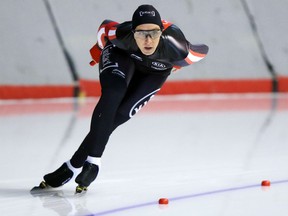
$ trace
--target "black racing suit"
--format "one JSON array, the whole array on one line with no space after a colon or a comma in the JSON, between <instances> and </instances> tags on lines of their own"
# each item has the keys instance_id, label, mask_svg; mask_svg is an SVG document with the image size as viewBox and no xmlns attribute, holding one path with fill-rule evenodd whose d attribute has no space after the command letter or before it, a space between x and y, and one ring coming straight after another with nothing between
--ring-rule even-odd
<instances>
[{"instance_id":1,"label":"black racing suit","mask_svg":"<svg viewBox=\"0 0 288 216\"><path fill-rule=\"evenodd\" d=\"M131 22L125 22L121 24L108 20L105 20L98 29L98 39L96 44L90 51L92 57L97 64L99 60L99 69L101 89L101 96L94 110L92 117L90 130L82 143L71 159L71 164L75 167L81 167L88 156L97 157L101 157L109 138L110 134L120 125L127 121L141 109L160 89L173 69L178 69L198 61L205 57L209 48L205 45L193 45L188 42L180 29L173 24L163 21L164 29L158 46L154 54L147 56L141 53L134 39Z\"/></svg>"}]
</instances>

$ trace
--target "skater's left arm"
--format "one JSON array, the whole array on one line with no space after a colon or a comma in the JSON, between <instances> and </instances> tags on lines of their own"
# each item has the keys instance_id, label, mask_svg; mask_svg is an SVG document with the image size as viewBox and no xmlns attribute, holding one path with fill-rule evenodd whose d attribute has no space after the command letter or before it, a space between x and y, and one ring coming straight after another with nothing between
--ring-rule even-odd
<instances>
[{"instance_id":1,"label":"skater's left arm","mask_svg":"<svg viewBox=\"0 0 288 216\"><path fill-rule=\"evenodd\" d=\"M164 27L163 32L164 37L170 46L178 55L183 57L183 59L179 59L172 62L173 66L173 71L192 64L201 60L207 55L209 49L207 45L203 44L191 44L186 38L182 31L174 24L164 20L162 20L162 23Z\"/></svg>"},{"instance_id":2,"label":"skater's left arm","mask_svg":"<svg viewBox=\"0 0 288 216\"><path fill-rule=\"evenodd\" d=\"M199 61L203 59L207 54L209 50L209 48L207 45L203 44L192 45L191 43L187 41L188 45L189 44L188 48L189 46L188 54L186 58L182 60L174 62L174 67L173 65L174 71L183 67L190 65Z\"/></svg>"}]
</instances>

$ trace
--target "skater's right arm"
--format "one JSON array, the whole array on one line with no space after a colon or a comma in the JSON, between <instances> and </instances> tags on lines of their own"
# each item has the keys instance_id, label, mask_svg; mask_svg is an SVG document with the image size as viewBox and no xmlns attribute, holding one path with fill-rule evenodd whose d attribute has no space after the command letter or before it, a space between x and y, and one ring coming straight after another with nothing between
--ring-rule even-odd
<instances>
[{"instance_id":1,"label":"skater's right arm","mask_svg":"<svg viewBox=\"0 0 288 216\"><path fill-rule=\"evenodd\" d=\"M90 63L91 66L93 66L99 62L102 49L104 48L107 42L107 41L112 40L116 38L116 31L117 27L116 26L118 23L114 21L108 20L104 20L98 29L97 38L97 42L90 50L90 54L93 60Z\"/></svg>"}]
</instances>

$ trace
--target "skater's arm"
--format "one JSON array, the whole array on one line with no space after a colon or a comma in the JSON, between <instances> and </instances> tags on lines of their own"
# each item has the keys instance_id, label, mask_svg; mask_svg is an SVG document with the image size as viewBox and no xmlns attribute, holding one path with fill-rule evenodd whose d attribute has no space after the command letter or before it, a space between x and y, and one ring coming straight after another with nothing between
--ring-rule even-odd
<instances>
[{"instance_id":1,"label":"skater's arm","mask_svg":"<svg viewBox=\"0 0 288 216\"><path fill-rule=\"evenodd\" d=\"M92 60L90 63L91 66L93 66L99 62L102 49L104 48L108 40L113 40L115 35L116 29L116 25L119 23L109 20L104 20L100 26L98 30L97 37L97 42L90 50L90 54L92 58Z\"/></svg>"},{"instance_id":2,"label":"skater's arm","mask_svg":"<svg viewBox=\"0 0 288 216\"><path fill-rule=\"evenodd\" d=\"M100 26L98 30L97 37L97 43L99 48L102 49L104 48L108 40L113 40L116 34L115 35L117 27L116 26L118 23L114 21L108 20L104 20Z\"/></svg>"},{"instance_id":3,"label":"skater's arm","mask_svg":"<svg viewBox=\"0 0 288 216\"><path fill-rule=\"evenodd\" d=\"M188 42L189 44L189 49L188 54L186 58L180 61L174 62L174 69L179 69L182 67L190 65L199 61L203 59L207 54L209 50L209 48L207 45L203 44L192 45L192 44Z\"/></svg>"},{"instance_id":4,"label":"skater's arm","mask_svg":"<svg viewBox=\"0 0 288 216\"><path fill-rule=\"evenodd\" d=\"M162 20L162 23L164 27L162 36L165 38L166 47L170 47L168 51L173 50L172 54L171 55L172 59L175 58L175 60L171 63L173 63L174 71L175 69L179 69L182 67L187 66L199 61L204 58L207 54L209 49L207 45L202 44L196 45L190 43L186 38L184 34L179 27L174 24L167 21Z\"/></svg>"}]
</instances>

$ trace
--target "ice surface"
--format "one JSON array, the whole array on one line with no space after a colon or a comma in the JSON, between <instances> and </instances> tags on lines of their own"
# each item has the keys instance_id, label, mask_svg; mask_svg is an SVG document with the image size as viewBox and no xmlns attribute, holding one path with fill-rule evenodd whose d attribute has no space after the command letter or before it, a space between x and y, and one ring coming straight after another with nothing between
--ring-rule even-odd
<instances>
[{"instance_id":1,"label":"ice surface","mask_svg":"<svg viewBox=\"0 0 288 216\"><path fill-rule=\"evenodd\" d=\"M74 195L76 183L72 182L54 191L33 197L28 191L34 186L40 183L43 175L57 168L72 155L88 131L91 114L98 99L89 99L77 101L67 99L49 100L0 101L0 129L1 157L0 215L11 216L21 215L38 216L76 215L82 216L91 215L156 216L160 215L235 216L269 215L288 216L288 135L287 131L288 119L288 95L250 95L211 95L157 96L132 119L121 127L111 136L102 160L102 168L97 179L89 188L85 195ZM168 206L158 205L158 198L167 197L170 201ZM270 187L264 188L259 185L263 179L269 179L272 183Z\"/></svg>"}]
</instances>

